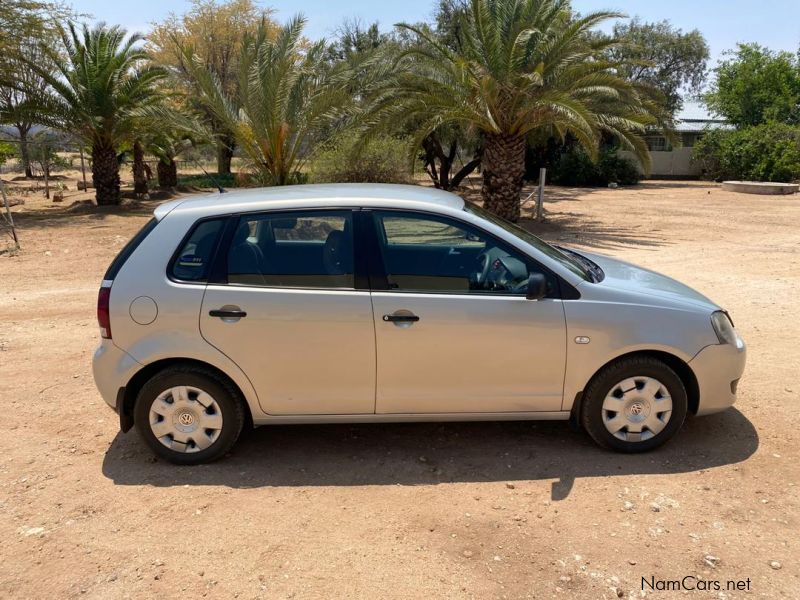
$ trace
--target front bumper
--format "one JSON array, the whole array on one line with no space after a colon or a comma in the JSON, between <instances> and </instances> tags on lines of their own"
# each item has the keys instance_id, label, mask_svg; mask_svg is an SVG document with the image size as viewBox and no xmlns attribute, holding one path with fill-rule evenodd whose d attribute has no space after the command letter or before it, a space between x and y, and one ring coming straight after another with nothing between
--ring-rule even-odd
<instances>
[{"instance_id":1,"label":"front bumper","mask_svg":"<svg viewBox=\"0 0 800 600\"><path fill-rule=\"evenodd\" d=\"M736 400L736 390L738 382L744 371L746 360L746 348L743 342L739 345L725 344L710 345L702 349L689 363L697 379L699 390L698 416L716 413L732 406Z\"/></svg>"}]
</instances>

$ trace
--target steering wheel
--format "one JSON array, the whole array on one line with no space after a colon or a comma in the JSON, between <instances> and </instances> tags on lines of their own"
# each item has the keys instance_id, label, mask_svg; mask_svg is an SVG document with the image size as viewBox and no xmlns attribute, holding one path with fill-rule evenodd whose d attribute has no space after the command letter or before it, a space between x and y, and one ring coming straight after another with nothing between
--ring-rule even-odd
<instances>
[{"instance_id":1,"label":"steering wheel","mask_svg":"<svg viewBox=\"0 0 800 600\"><path fill-rule=\"evenodd\" d=\"M475 275L475 280L479 287L484 287L487 283L492 263L492 259L488 250L478 255L476 259L478 265L478 269Z\"/></svg>"}]
</instances>

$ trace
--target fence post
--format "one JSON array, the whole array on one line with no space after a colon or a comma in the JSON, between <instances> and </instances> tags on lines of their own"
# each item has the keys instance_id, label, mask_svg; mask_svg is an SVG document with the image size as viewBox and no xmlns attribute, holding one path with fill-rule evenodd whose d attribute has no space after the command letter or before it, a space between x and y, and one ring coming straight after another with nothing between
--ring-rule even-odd
<instances>
[{"instance_id":1,"label":"fence post","mask_svg":"<svg viewBox=\"0 0 800 600\"><path fill-rule=\"evenodd\" d=\"M50 200L49 185L49 154L48 156L49 148L47 145L44 145L43 150L43 165L45 188L45 197Z\"/></svg>"},{"instance_id":2,"label":"fence post","mask_svg":"<svg viewBox=\"0 0 800 600\"><path fill-rule=\"evenodd\" d=\"M84 158L83 149L81 146L80 150L80 154L81 168L84 191L89 191L87 190L86 177Z\"/></svg>"},{"instance_id":3,"label":"fence post","mask_svg":"<svg viewBox=\"0 0 800 600\"><path fill-rule=\"evenodd\" d=\"M544 192L546 172L546 168L540 168L539 173L539 182L537 204L537 216L536 220L540 222L544 220L543 204L544 196Z\"/></svg>"}]
</instances>

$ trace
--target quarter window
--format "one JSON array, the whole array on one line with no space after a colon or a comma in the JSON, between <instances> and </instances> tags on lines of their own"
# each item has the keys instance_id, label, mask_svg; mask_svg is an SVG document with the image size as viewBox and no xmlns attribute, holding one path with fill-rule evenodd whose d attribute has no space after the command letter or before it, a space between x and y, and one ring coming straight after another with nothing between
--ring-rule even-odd
<instances>
[{"instance_id":1,"label":"quarter window","mask_svg":"<svg viewBox=\"0 0 800 600\"><path fill-rule=\"evenodd\" d=\"M297 212L242 216L227 255L228 283L235 284L277 287L318 288L354 288L353 232L351 212L347 211L324 211L308 212Z\"/></svg>"},{"instance_id":2,"label":"quarter window","mask_svg":"<svg viewBox=\"0 0 800 600\"><path fill-rule=\"evenodd\" d=\"M224 219L215 219L200 222L196 225L174 260L171 271L172 276L176 279L184 281L206 281L218 237L221 231Z\"/></svg>"}]
</instances>

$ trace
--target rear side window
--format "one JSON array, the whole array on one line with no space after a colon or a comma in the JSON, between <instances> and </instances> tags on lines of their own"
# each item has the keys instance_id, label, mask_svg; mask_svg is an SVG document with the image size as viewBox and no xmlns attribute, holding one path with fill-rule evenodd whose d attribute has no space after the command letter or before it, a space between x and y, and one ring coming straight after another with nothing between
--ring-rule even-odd
<instances>
[{"instance_id":1,"label":"rear side window","mask_svg":"<svg viewBox=\"0 0 800 600\"><path fill-rule=\"evenodd\" d=\"M353 237L351 222L352 217L350 211L301 211L303 212L280 213L242 216L227 255L228 283L233 284L272 287L320 288L354 288L354 274Z\"/></svg>"},{"instance_id":2,"label":"rear side window","mask_svg":"<svg viewBox=\"0 0 800 600\"><path fill-rule=\"evenodd\" d=\"M157 225L158 221L152 217L133 238L131 238L114 259L106 272L104 276L104 280L113 280L116 276L124 264L137 248Z\"/></svg>"},{"instance_id":3,"label":"rear side window","mask_svg":"<svg viewBox=\"0 0 800 600\"><path fill-rule=\"evenodd\" d=\"M174 279L193 282L206 281L224 219L213 219L197 223L173 260L170 273Z\"/></svg>"}]
</instances>

